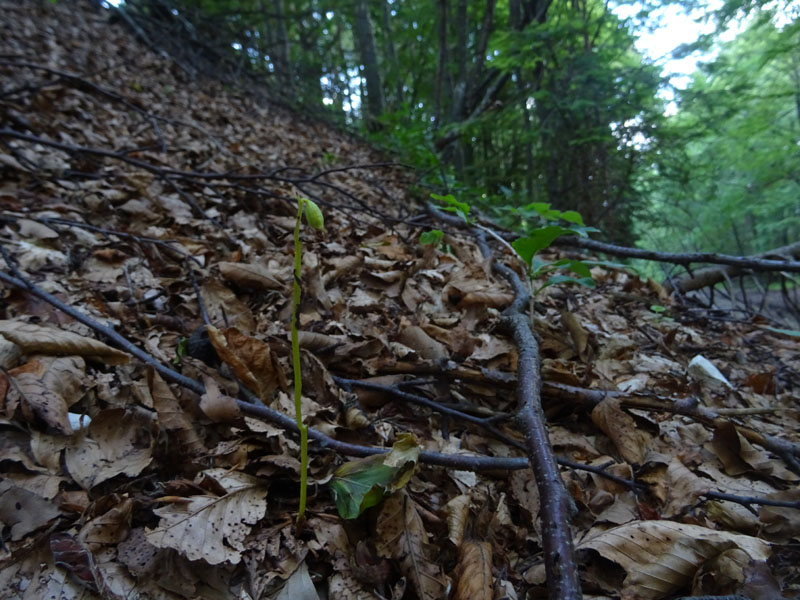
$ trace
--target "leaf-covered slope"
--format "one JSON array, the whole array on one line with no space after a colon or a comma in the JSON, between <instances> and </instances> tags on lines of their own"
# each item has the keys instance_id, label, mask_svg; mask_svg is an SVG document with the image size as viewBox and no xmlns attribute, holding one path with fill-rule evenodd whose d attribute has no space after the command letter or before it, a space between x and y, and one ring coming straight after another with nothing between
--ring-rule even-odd
<instances>
[{"instance_id":1,"label":"leaf-covered slope","mask_svg":"<svg viewBox=\"0 0 800 600\"><path fill-rule=\"evenodd\" d=\"M469 232L449 229L441 249L415 242L432 221L412 203L411 178L376 152L334 130L203 80L194 80L145 47L87 2L3 2L0 188L3 264L0 340L0 476L0 585L11 597L314 598L314 585L329 598L442 598L449 582L455 598L544 597L541 503L513 414L520 349L503 332L500 314L513 301L513 289L492 271ZM797 558L786 544L800 537L797 416L800 357L796 340L749 324L686 321L661 289L626 272L596 269L597 290L550 288L537 299L534 321L542 358L543 397L550 434L576 514L572 523L584 592L600 597L665 598L692 593L739 593L761 600L798 587ZM298 442L275 421L245 416L233 400L245 385L250 399L293 417L289 341L293 216L296 194L312 196L325 212L327 237L305 233L301 316L305 422L318 433L359 446L390 447L401 433L411 432L427 452L406 486L353 522L340 519L327 484L345 456L313 444L308 522L296 532ZM170 382L138 358L95 339L96 331L13 283L21 277L102 325L109 325L158 362L205 386L204 395ZM429 465L430 452L495 458L494 470L464 470ZM697 353L716 364L732 387L687 371ZM492 251L516 269L519 265L498 243ZM775 506L747 505L751 495Z\"/></svg>"}]
</instances>

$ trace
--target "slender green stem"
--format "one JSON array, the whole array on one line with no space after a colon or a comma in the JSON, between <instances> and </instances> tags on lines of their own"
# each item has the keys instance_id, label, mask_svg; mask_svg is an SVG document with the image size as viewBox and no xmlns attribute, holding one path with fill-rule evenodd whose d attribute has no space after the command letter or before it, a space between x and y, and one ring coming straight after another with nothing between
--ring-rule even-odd
<instances>
[{"instance_id":1,"label":"slender green stem","mask_svg":"<svg viewBox=\"0 0 800 600\"><path fill-rule=\"evenodd\" d=\"M298 516L298 522L302 521L306 507L307 491L308 437L308 428L303 422L302 408L301 404L302 380L298 328L298 314L301 298L301 285L302 245L300 237L300 230L303 212L304 199L300 198L298 202L297 218L294 233L294 275L292 305L291 330L292 355L294 384L294 399L297 425L300 432L300 449L301 455L300 480L300 498Z\"/></svg>"}]
</instances>

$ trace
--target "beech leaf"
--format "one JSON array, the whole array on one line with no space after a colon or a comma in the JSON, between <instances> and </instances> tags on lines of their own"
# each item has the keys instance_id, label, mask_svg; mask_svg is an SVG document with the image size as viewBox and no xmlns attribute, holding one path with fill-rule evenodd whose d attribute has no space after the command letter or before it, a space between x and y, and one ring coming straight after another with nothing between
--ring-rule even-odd
<instances>
[{"instance_id":1,"label":"beech leaf","mask_svg":"<svg viewBox=\"0 0 800 600\"><path fill-rule=\"evenodd\" d=\"M399 435L389 454L372 456L348 462L339 467L330 483L339 513L344 519L354 519L367 509L378 504L387 496L405 486L413 474L420 453L420 449L413 435L406 433Z\"/></svg>"}]
</instances>

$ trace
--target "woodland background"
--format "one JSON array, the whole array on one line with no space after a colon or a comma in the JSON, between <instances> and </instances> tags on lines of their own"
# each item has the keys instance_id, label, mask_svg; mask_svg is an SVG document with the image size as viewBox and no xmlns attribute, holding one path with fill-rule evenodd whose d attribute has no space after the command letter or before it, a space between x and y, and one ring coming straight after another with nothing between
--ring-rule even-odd
<instances>
[{"instance_id":1,"label":"woodland background","mask_svg":"<svg viewBox=\"0 0 800 600\"><path fill-rule=\"evenodd\" d=\"M157 21L184 43L187 35L213 60L224 58L230 76L247 72L269 85L271 93L288 104L369 135L401 159L425 170L425 182L454 193L458 199L483 208L494 218L525 227L525 205L547 201L560 210L576 210L609 241L675 252L699 250L748 255L786 245L800 238L798 161L800 125L800 26L797 3L781 1L674 2L717 26L695 43L676 48L673 55L704 58L681 89L674 88L660 66L634 49L635 36L653 23L651 14L665 2L635 2L640 12L628 20L619 19L613 9L625 2L605 3L598 0L353 0L344 2L319 0L128 1L127 9ZM718 34L735 25L739 34L723 43Z\"/></svg>"}]
</instances>

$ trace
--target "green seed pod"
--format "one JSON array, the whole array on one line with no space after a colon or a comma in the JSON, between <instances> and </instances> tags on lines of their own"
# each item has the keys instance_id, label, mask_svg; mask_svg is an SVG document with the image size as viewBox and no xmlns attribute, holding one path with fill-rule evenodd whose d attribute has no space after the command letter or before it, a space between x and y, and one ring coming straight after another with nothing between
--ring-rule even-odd
<instances>
[{"instance_id":1,"label":"green seed pod","mask_svg":"<svg viewBox=\"0 0 800 600\"><path fill-rule=\"evenodd\" d=\"M323 215L319 207L312 201L304 198L306 219L308 224L315 229L320 230L324 230L324 220Z\"/></svg>"}]
</instances>

